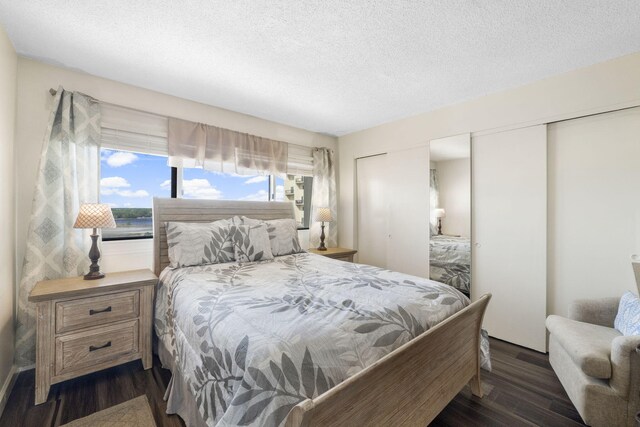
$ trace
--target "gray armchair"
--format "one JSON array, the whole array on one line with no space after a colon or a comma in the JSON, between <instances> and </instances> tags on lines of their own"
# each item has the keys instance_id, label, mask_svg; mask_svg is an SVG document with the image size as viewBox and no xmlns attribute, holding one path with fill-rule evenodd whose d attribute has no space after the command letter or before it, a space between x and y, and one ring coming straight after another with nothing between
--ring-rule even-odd
<instances>
[{"instance_id":1,"label":"gray armchair","mask_svg":"<svg viewBox=\"0 0 640 427\"><path fill-rule=\"evenodd\" d=\"M622 336L613 326L620 298L607 298L595 300L577 300L570 306L568 318L552 315L547 318L546 325L550 333L549 342L549 360L567 393L586 424L593 426L635 426L635 413L640 412L640 336Z\"/></svg>"}]
</instances>

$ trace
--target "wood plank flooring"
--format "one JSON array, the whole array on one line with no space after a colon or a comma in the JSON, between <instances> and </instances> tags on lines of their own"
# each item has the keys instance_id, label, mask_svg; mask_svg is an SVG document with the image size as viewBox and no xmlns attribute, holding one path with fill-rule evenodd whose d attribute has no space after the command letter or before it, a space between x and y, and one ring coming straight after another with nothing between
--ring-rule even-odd
<instances>
[{"instance_id":1,"label":"wood plank flooring","mask_svg":"<svg viewBox=\"0 0 640 427\"><path fill-rule=\"evenodd\" d=\"M546 355L491 338L491 347L493 370L490 374L483 371L484 398L480 399L473 396L467 387L440 413L431 426L575 426L584 425L550 366ZM142 395L147 395L158 427L185 426L178 416L165 414L166 407L163 396L170 379L169 371L162 369L156 357L153 370L144 371L139 361L130 363L53 386L47 402L34 407L34 370L20 373L0 421L0 427L55 427Z\"/></svg>"}]
</instances>

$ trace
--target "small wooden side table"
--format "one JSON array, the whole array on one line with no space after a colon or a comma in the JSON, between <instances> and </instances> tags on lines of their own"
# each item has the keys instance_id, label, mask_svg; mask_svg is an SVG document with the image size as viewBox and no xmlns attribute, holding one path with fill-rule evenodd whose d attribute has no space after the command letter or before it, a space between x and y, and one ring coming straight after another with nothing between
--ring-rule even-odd
<instances>
[{"instance_id":1,"label":"small wooden side table","mask_svg":"<svg viewBox=\"0 0 640 427\"><path fill-rule=\"evenodd\" d=\"M315 254L325 256L331 258L349 262L353 262L353 258L357 251L357 250L345 248L327 248L327 251L320 251L316 249L309 249L308 251Z\"/></svg>"},{"instance_id":2,"label":"small wooden side table","mask_svg":"<svg viewBox=\"0 0 640 427\"><path fill-rule=\"evenodd\" d=\"M78 277L38 282L30 293L29 300L37 304L36 373L35 404L45 403L51 385L83 375L142 358L144 370L152 368L153 295L158 278L152 271L145 269L123 272L109 273L102 279L88 280Z\"/></svg>"}]
</instances>

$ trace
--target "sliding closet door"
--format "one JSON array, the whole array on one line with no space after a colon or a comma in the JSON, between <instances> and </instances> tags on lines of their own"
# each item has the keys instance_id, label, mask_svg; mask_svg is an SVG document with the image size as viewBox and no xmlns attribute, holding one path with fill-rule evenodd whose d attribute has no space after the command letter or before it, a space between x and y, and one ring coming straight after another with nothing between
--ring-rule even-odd
<instances>
[{"instance_id":1,"label":"sliding closet door","mask_svg":"<svg viewBox=\"0 0 640 427\"><path fill-rule=\"evenodd\" d=\"M387 166L384 175L388 182L389 218L389 232L388 269L426 278L429 276L429 149L427 145L421 147L387 153Z\"/></svg>"},{"instance_id":2,"label":"sliding closet door","mask_svg":"<svg viewBox=\"0 0 640 427\"><path fill-rule=\"evenodd\" d=\"M357 220L358 262L380 267L387 268L388 220L388 206L389 200L386 196L387 188L386 178L387 156L384 154L356 159L357 199Z\"/></svg>"},{"instance_id":3,"label":"sliding closet door","mask_svg":"<svg viewBox=\"0 0 640 427\"><path fill-rule=\"evenodd\" d=\"M474 244L472 252L472 298L476 299L486 293L492 293L493 297L488 307L484 320L484 327L491 336L540 351L546 351L546 333L545 329L546 307L547 184L546 125L541 125L472 138L472 236Z\"/></svg>"},{"instance_id":4,"label":"sliding closet door","mask_svg":"<svg viewBox=\"0 0 640 427\"><path fill-rule=\"evenodd\" d=\"M638 292L630 261L632 254L640 254L640 108L625 110L555 123L548 126L549 173L549 314L567 315L569 305L577 298L595 298L621 296L626 289Z\"/></svg>"}]
</instances>

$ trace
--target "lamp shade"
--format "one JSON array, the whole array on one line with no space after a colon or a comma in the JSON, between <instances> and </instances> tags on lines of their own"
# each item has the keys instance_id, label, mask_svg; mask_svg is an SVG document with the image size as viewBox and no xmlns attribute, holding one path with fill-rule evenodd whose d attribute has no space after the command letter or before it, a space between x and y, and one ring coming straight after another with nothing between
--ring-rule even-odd
<instances>
[{"instance_id":1,"label":"lamp shade","mask_svg":"<svg viewBox=\"0 0 640 427\"><path fill-rule=\"evenodd\" d=\"M434 214L435 218L442 218L446 217L446 214L444 209L440 208L434 210Z\"/></svg>"},{"instance_id":2,"label":"lamp shade","mask_svg":"<svg viewBox=\"0 0 640 427\"><path fill-rule=\"evenodd\" d=\"M116 224L110 207L106 204L90 203L81 205L77 218L74 225L74 228L115 228Z\"/></svg>"},{"instance_id":3,"label":"lamp shade","mask_svg":"<svg viewBox=\"0 0 640 427\"><path fill-rule=\"evenodd\" d=\"M326 207L321 207L316 210L314 220L318 222L328 222L332 221L332 217L331 213L330 208Z\"/></svg>"}]
</instances>

